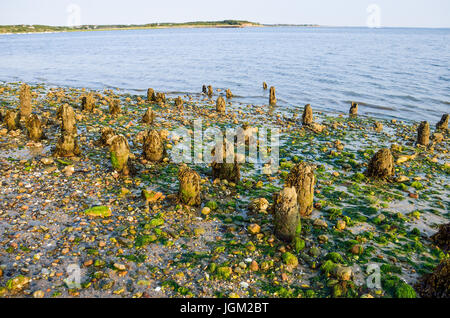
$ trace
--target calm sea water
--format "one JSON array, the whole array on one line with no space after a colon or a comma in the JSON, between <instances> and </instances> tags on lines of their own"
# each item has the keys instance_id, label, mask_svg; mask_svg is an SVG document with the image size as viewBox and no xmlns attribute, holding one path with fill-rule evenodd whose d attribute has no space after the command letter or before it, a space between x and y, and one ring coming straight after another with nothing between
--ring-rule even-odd
<instances>
[{"instance_id":1,"label":"calm sea water","mask_svg":"<svg viewBox=\"0 0 450 318\"><path fill-rule=\"evenodd\" d=\"M279 27L274 28L216 29L172 29L9 35L0 35L0 81L23 81L61 86L84 87L96 89L118 88L128 92L144 94L148 87L175 94L200 92L203 84L211 84L214 88L229 89L237 96L234 100L241 103L262 105L268 102L267 92L262 90L262 81L277 87L278 107L294 107L300 109L307 103L311 103L314 109L347 112L350 101L360 102L360 113L389 118L438 121L443 112L450 112L450 29L409 29L315 28Z\"/></svg>"}]
</instances>

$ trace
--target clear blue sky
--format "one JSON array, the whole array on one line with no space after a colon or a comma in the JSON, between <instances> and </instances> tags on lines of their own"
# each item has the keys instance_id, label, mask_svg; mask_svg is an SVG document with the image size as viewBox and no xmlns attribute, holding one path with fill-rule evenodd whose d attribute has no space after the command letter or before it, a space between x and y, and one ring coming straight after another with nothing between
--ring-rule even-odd
<instances>
[{"instance_id":1,"label":"clear blue sky","mask_svg":"<svg viewBox=\"0 0 450 318\"><path fill-rule=\"evenodd\" d=\"M81 24L141 24L155 22L181 22L205 20L241 19L264 23L317 24L339 26L365 26L369 14L365 11L370 3L377 4L381 9L381 26L410 27L450 27L450 0L229 0L225 1L211 0L0 0L0 24L34 24L67 25L67 6L72 3L79 5L81 9Z\"/></svg>"}]
</instances>

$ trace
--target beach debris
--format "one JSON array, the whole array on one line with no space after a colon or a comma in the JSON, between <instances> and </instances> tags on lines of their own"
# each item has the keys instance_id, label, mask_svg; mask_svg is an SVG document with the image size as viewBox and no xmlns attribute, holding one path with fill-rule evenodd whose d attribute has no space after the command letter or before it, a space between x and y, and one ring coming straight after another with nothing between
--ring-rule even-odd
<instances>
[{"instance_id":1,"label":"beach debris","mask_svg":"<svg viewBox=\"0 0 450 318\"><path fill-rule=\"evenodd\" d=\"M417 144L425 146L428 146L430 141L430 127L428 122L426 121L422 121L419 126L417 132Z\"/></svg>"},{"instance_id":2,"label":"beach debris","mask_svg":"<svg viewBox=\"0 0 450 318\"><path fill-rule=\"evenodd\" d=\"M29 138L33 141L37 142L42 139L43 133L42 126L41 122L39 118L36 114L31 114L33 115L29 116L26 122L27 133Z\"/></svg>"},{"instance_id":3,"label":"beach debris","mask_svg":"<svg viewBox=\"0 0 450 318\"><path fill-rule=\"evenodd\" d=\"M436 129L439 130L448 130L449 114L444 114L441 119L436 125Z\"/></svg>"},{"instance_id":4,"label":"beach debris","mask_svg":"<svg viewBox=\"0 0 450 318\"><path fill-rule=\"evenodd\" d=\"M155 92L153 88L148 88L147 93L147 102L154 102L156 101L156 97Z\"/></svg>"},{"instance_id":5,"label":"beach debris","mask_svg":"<svg viewBox=\"0 0 450 318\"><path fill-rule=\"evenodd\" d=\"M233 95L230 89L226 89L226 97L227 99L231 99L233 96Z\"/></svg>"},{"instance_id":6,"label":"beach debris","mask_svg":"<svg viewBox=\"0 0 450 318\"><path fill-rule=\"evenodd\" d=\"M109 111L112 116L115 116L121 113L121 109L120 100L118 99L111 99L109 103Z\"/></svg>"},{"instance_id":7,"label":"beach debris","mask_svg":"<svg viewBox=\"0 0 450 318\"><path fill-rule=\"evenodd\" d=\"M266 82L262 82L264 83L262 85L264 90L267 90L268 86Z\"/></svg>"},{"instance_id":8,"label":"beach debris","mask_svg":"<svg viewBox=\"0 0 450 318\"><path fill-rule=\"evenodd\" d=\"M155 114L152 109L151 107L148 107L143 117L142 118L142 122L143 122L147 124L153 124L155 118Z\"/></svg>"},{"instance_id":9,"label":"beach debris","mask_svg":"<svg viewBox=\"0 0 450 318\"><path fill-rule=\"evenodd\" d=\"M351 105L349 112L350 115L352 116L356 116L358 113L358 104L356 102L352 102Z\"/></svg>"},{"instance_id":10,"label":"beach debris","mask_svg":"<svg viewBox=\"0 0 450 318\"><path fill-rule=\"evenodd\" d=\"M201 204L201 187L200 183L201 179L198 173L191 169L185 165L181 165L179 169L178 175L179 185L179 197L180 201L187 205L192 206L197 206Z\"/></svg>"},{"instance_id":11,"label":"beach debris","mask_svg":"<svg viewBox=\"0 0 450 318\"><path fill-rule=\"evenodd\" d=\"M19 128L19 115L16 111L10 110L9 109L6 113L6 114L3 119L4 122L8 130L8 131L15 130Z\"/></svg>"},{"instance_id":12,"label":"beach debris","mask_svg":"<svg viewBox=\"0 0 450 318\"><path fill-rule=\"evenodd\" d=\"M442 260L432 273L424 275L418 282L415 287L419 294L423 298L450 298L450 259L447 258Z\"/></svg>"},{"instance_id":13,"label":"beach debris","mask_svg":"<svg viewBox=\"0 0 450 318\"><path fill-rule=\"evenodd\" d=\"M274 195L274 205L273 209L274 221L274 232L277 237L282 240L289 242L295 238L300 221L300 216L298 206L296 189L293 187L286 187L281 191Z\"/></svg>"},{"instance_id":14,"label":"beach debris","mask_svg":"<svg viewBox=\"0 0 450 318\"><path fill-rule=\"evenodd\" d=\"M377 179L379 178L384 179L382 178L387 178L394 175L395 171L394 166L394 159L391 152L389 148L383 148L376 153L371 159L369 163L368 167L365 174L369 177Z\"/></svg>"},{"instance_id":15,"label":"beach debris","mask_svg":"<svg viewBox=\"0 0 450 318\"><path fill-rule=\"evenodd\" d=\"M30 87L25 83L21 85L19 95L19 113L20 119L25 119L32 114L32 106L31 101L32 103L32 97Z\"/></svg>"},{"instance_id":16,"label":"beach debris","mask_svg":"<svg viewBox=\"0 0 450 318\"><path fill-rule=\"evenodd\" d=\"M275 92L275 88L276 87L272 86L270 88L269 105L272 106L276 105L277 101Z\"/></svg>"},{"instance_id":17,"label":"beach debris","mask_svg":"<svg viewBox=\"0 0 450 318\"><path fill-rule=\"evenodd\" d=\"M448 224L444 224L440 225L439 230L437 233L432 236L431 237L432 242L435 244L446 253L450 251L450 223L446 223Z\"/></svg>"},{"instance_id":18,"label":"beach debris","mask_svg":"<svg viewBox=\"0 0 450 318\"><path fill-rule=\"evenodd\" d=\"M226 109L226 104L225 99L221 96L219 96L216 102L216 111L222 113L224 113Z\"/></svg>"},{"instance_id":19,"label":"beach debris","mask_svg":"<svg viewBox=\"0 0 450 318\"><path fill-rule=\"evenodd\" d=\"M236 155L234 155L234 162L227 162L226 158L228 153L234 153L234 144L224 140L222 147L222 151L219 150L216 155L216 149L220 150L221 146L220 143L216 144L216 145L212 151L213 161L211 165L212 167L212 173L213 179L217 179L225 180L236 183L240 181L240 165L238 164ZM220 158L220 152L222 153L222 158Z\"/></svg>"},{"instance_id":20,"label":"beach debris","mask_svg":"<svg viewBox=\"0 0 450 318\"><path fill-rule=\"evenodd\" d=\"M147 132L147 134L144 138L143 149L143 154L145 159L154 162L158 162L162 160L164 155L164 141L160 133L156 130L152 129Z\"/></svg>"},{"instance_id":21,"label":"beach debris","mask_svg":"<svg viewBox=\"0 0 450 318\"><path fill-rule=\"evenodd\" d=\"M130 154L130 150L127 139L122 135L116 135L111 139L110 154L111 162L112 166L115 171L123 173L124 175L128 175L129 173L128 161Z\"/></svg>"},{"instance_id":22,"label":"beach debris","mask_svg":"<svg viewBox=\"0 0 450 318\"><path fill-rule=\"evenodd\" d=\"M207 95L211 98L213 95L213 89L211 85L210 84L207 88Z\"/></svg>"},{"instance_id":23,"label":"beach debris","mask_svg":"<svg viewBox=\"0 0 450 318\"><path fill-rule=\"evenodd\" d=\"M302 124L305 125L309 125L313 123L313 113L312 108L310 104L306 104L308 105L305 105L302 117Z\"/></svg>"},{"instance_id":24,"label":"beach debris","mask_svg":"<svg viewBox=\"0 0 450 318\"><path fill-rule=\"evenodd\" d=\"M299 212L301 216L308 216L312 213L313 207L314 192L315 180L314 169L315 171L315 166L308 164L304 162L300 162L293 167L287 177L285 183L285 187L295 187L297 194L297 200L299 207Z\"/></svg>"},{"instance_id":25,"label":"beach debris","mask_svg":"<svg viewBox=\"0 0 450 318\"><path fill-rule=\"evenodd\" d=\"M91 112L94 110L96 101L94 97L93 92L81 97L81 109L84 111Z\"/></svg>"}]
</instances>

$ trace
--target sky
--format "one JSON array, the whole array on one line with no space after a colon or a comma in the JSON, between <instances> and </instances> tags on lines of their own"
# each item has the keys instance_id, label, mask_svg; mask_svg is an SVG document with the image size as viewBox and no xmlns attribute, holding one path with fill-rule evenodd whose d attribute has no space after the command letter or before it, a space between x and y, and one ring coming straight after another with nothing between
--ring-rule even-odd
<instances>
[{"instance_id":1,"label":"sky","mask_svg":"<svg viewBox=\"0 0 450 318\"><path fill-rule=\"evenodd\" d=\"M374 21L383 27L450 27L450 0L228 0L224 1L212 0L0 0L0 25L23 24L66 25L75 21L81 24L140 24L160 22L179 22L233 19L245 20L269 24L317 24L329 26L365 26Z\"/></svg>"}]
</instances>

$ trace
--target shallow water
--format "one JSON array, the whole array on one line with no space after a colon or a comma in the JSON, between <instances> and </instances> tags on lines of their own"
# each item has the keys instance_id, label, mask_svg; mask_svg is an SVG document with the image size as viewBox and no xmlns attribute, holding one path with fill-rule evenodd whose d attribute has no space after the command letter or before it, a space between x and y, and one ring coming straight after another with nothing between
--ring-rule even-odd
<instances>
[{"instance_id":1,"label":"shallow water","mask_svg":"<svg viewBox=\"0 0 450 318\"><path fill-rule=\"evenodd\" d=\"M0 81L20 81L96 89L117 88L133 93L145 94L147 87L178 94L200 92L203 84L211 84L214 88L231 89L238 103L268 104L268 91L262 91L262 81L277 87L278 105L282 107L301 107L310 102L314 109L348 112L350 100L360 102L360 113L389 118L438 121L443 112L450 111L450 29L409 29L315 28L279 27L274 28L214 29L165 29L39 34L0 35Z\"/></svg>"}]
</instances>

